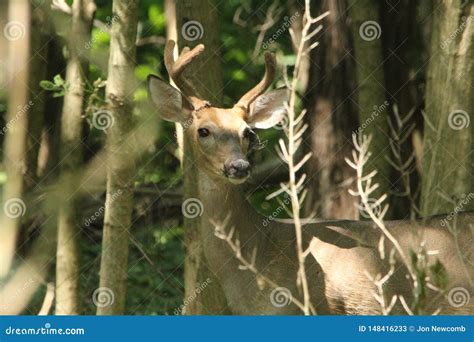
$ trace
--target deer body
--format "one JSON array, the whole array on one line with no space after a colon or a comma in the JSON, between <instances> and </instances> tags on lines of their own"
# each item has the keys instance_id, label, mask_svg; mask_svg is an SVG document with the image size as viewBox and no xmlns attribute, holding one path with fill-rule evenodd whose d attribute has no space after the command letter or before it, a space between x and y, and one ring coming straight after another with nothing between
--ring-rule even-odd
<instances>
[{"instance_id":1,"label":"deer body","mask_svg":"<svg viewBox=\"0 0 474 342\"><path fill-rule=\"evenodd\" d=\"M372 296L376 289L373 282L367 277L366 272L373 276L389 272L388 253L393 247L387 239L385 244L386 260L381 259L378 248L379 241L382 233L371 221L328 221L304 225L305 245L310 245L313 258L308 258L306 267L311 288L311 299L319 314L381 314L380 306ZM297 260L295 250L294 225L273 221L264 227L265 217L257 212L247 201L241 186L216 181L201 173L201 197L204 209L202 217L205 222L226 222L227 228L234 227L241 243L243 256L250 259L253 249L257 248L256 266L263 273L297 297L301 297L296 285ZM387 227L400 243L407 256L411 250L417 251L422 240L427 251L437 251L428 260L432 266L438 259L448 272L450 279L447 289L460 286L472 293L474 276L474 249L473 245L474 213L463 213L458 216L457 226L460 246L456 246L453 235L440 225L440 218L429 218L426 222L390 221L386 222ZM265 314L275 315L302 314L295 305L276 306L271 302L273 288L259 288L255 275L248 271L239 270L239 262L225 241L215 237L213 224L203 225L201 234L205 248L205 254L211 269L219 279L234 314L254 315ZM412 301L411 285L406 276L408 272L399 259L397 263L398 270L392 277L385 288L385 294L389 301L393 295L402 295L408 304ZM452 307L441 294L432 292L429 297L428 313L432 313L438 308L442 309L441 314L473 314L474 305L469 303L459 308ZM396 305L393 313L402 314L406 313L400 305ZM471 252L461 257L455 253L456 249Z\"/></svg>"},{"instance_id":2,"label":"deer body","mask_svg":"<svg viewBox=\"0 0 474 342\"><path fill-rule=\"evenodd\" d=\"M232 312L236 314L302 314L296 305L279 301L275 284L286 289L293 298L302 298L297 283L298 259L295 246L296 235L293 225L275 221L263 225L265 219L246 200L241 185L250 177L250 166L247 155L252 151L256 138L253 128L266 129L280 122L285 112L286 90L278 89L264 94L275 74L275 58L270 54L265 54L266 70L263 80L247 93L230 109L217 108L202 99L183 75L184 70L205 48L201 44L191 50L186 47L175 62L173 55L174 42L169 42L165 49L165 66L181 92L154 76L148 78L149 96L164 119L182 123L190 141L199 175L199 197L203 205L201 238L210 269L219 279ZM312 303L319 314L380 314L388 303L379 304L374 295L381 289L375 285L374 279L391 271L390 254L397 260L393 273L382 289L385 301L390 302L394 295L401 296L407 303L411 303L413 283L398 252L392 253L393 245L373 223L362 221L322 221L308 223L303 226L304 249L309 248L311 256L306 258L306 271ZM445 285L448 290L454 287L462 288L468 295L473 294L474 269L473 260L474 213L458 214L453 232L441 226L441 219L432 218L417 222L403 221L386 222L387 230L397 239L404 254L418 253L421 245L426 251L427 269L440 261L449 276ZM460 307L447 304L445 292L432 291L427 293L421 306L430 313L439 308L441 313L474 314L473 305L468 302ZM216 237L215 225L226 231L235 229L234 238L239 241L239 254L245 258L251 259L259 275L238 268L241 264L227 241ZM391 313L405 314L400 299ZM273 285L263 280L262 276L272 279Z\"/></svg>"},{"instance_id":3,"label":"deer body","mask_svg":"<svg viewBox=\"0 0 474 342\"><path fill-rule=\"evenodd\" d=\"M225 241L217 238L214 233L215 229L211 222L223 222L227 220L228 228L235 227L237 235L241 245L241 249L243 257L250 257L256 248L256 268L271 276L274 281L289 289L293 293L297 293L296 284L296 276L297 266L293 232L290 225L284 228L291 228L278 233L270 224L265 228L262 224L264 218L245 200L245 196L241 186L216 181L201 173L200 182L200 198L203 203L203 209L202 220L209 223L202 225L201 236L206 256L210 269L219 279L226 295L231 310L236 314L252 315L267 314L298 314L302 312L295 306L275 307L270 300L273 288L267 287L260 289L254 274L248 271L239 270L240 263L236 258L234 253ZM316 268L313 268L311 274L315 274Z\"/></svg>"}]
</instances>

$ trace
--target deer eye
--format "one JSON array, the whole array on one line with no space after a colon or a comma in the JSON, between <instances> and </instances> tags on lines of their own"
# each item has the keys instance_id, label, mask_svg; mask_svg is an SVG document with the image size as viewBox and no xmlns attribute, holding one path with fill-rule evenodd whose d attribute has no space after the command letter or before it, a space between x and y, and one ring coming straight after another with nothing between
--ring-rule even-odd
<instances>
[{"instance_id":1,"label":"deer eye","mask_svg":"<svg viewBox=\"0 0 474 342\"><path fill-rule=\"evenodd\" d=\"M205 128L199 128L198 131L199 136L203 138L207 137L211 134L210 133L209 129Z\"/></svg>"}]
</instances>

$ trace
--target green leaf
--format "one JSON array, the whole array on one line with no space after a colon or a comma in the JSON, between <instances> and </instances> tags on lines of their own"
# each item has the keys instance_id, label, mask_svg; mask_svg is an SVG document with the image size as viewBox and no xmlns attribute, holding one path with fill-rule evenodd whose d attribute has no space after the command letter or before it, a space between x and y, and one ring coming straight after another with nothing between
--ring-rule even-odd
<instances>
[{"instance_id":1,"label":"green leaf","mask_svg":"<svg viewBox=\"0 0 474 342\"><path fill-rule=\"evenodd\" d=\"M64 84L65 83L60 74L57 74L58 75L54 76L54 79L53 80L55 85L59 87L63 86Z\"/></svg>"},{"instance_id":2,"label":"green leaf","mask_svg":"<svg viewBox=\"0 0 474 342\"><path fill-rule=\"evenodd\" d=\"M147 76L152 73L155 73L155 71L150 65L146 65L142 64L141 65L137 65L135 68L135 76L140 80L146 80Z\"/></svg>"},{"instance_id":3,"label":"green leaf","mask_svg":"<svg viewBox=\"0 0 474 342\"><path fill-rule=\"evenodd\" d=\"M41 81L40 82L40 87L48 91L52 91L57 90L57 87L51 82L47 80L43 80Z\"/></svg>"},{"instance_id":4,"label":"green leaf","mask_svg":"<svg viewBox=\"0 0 474 342\"><path fill-rule=\"evenodd\" d=\"M149 7L149 9L148 14L150 22L155 29L160 29L164 28L165 24L165 18L164 14L161 9L157 6L153 5Z\"/></svg>"},{"instance_id":5,"label":"green leaf","mask_svg":"<svg viewBox=\"0 0 474 342\"><path fill-rule=\"evenodd\" d=\"M241 70L234 70L232 74L232 77L234 80L241 81L245 80L246 76L246 74Z\"/></svg>"},{"instance_id":6,"label":"green leaf","mask_svg":"<svg viewBox=\"0 0 474 342\"><path fill-rule=\"evenodd\" d=\"M64 91L60 91L60 92L53 93L53 97L56 98L62 97L66 94L65 93Z\"/></svg>"}]
</instances>

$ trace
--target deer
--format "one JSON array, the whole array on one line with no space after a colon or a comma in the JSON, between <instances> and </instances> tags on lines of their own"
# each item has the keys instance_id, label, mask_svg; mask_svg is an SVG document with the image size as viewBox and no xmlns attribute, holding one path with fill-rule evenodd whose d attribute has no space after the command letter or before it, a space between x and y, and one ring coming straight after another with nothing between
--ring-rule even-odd
<instances>
[{"instance_id":1,"label":"deer","mask_svg":"<svg viewBox=\"0 0 474 342\"><path fill-rule=\"evenodd\" d=\"M165 67L176 88L153 74L147 78L148 95L154 109L162 119L182 124L194 156L199 179L199 199L203 205L201 235L205 256L210 269L220 282L232 314L241 315L302 315L301 309L291 301L286 305L276 305L272 299L275 288L261 283L253 273L238 268L242 265L227 241L216 236L215 222L225 222L226 227L233 227L238 237L241 255L251 258L259 272L286 289L295 298L301 295L297 280L298 265L295 244L295 232L293 224L276 220L268 220L248 203L243 186L251 175L252 167L249 156L258 140L255 130L271 128L280 122L286 113L285 104L288 94L286 89L268 90L274 81L277 64L273 53L265 53L265 72L261 81L241 97L232 108L219 108L202 98L183 72L204 50L202 43L191 49L186 46L175 60L173 56L175 41L168 41L165 47L164 58ZM393 250L392 244L371 221L332 220L328 221L310 220L303 225L304 247L311 252L305 263L311 301L318 314L374 315L383 313L375 297L376 287L372 278L390 271L389 257L383 258L379 252L381 241L386 251ZM446 291L429 290L427 308L442 314L473 314L474 306L468 302L473 289L474 270L473 259L474 212L457 213L455 236L443 226L439 217L430 217L415 221L402 220L385 222L387 230L398 240L402 250L408 255L422 246L427 252L428 269L434 270L439 263L448 274L446 289L462 289L469 299L463 306L451 305ZM407 303L413 298L412 281L407 274L407 266L402 263L398 253L393 253L396 264L393 274L384 286L385 294L389 299L396 295ZM393 308L392 313L408 314L400 299Z\"/></svg>"}]
</instances>

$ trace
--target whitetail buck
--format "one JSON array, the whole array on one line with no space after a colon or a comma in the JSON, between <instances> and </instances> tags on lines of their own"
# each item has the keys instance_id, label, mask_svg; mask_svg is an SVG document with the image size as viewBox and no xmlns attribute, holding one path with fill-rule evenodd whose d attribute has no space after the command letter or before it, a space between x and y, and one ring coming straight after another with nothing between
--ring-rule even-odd
<instances>
[{"instance_id":1,"label":"whitetail buck","mask_svg":"<svg viewBox=\"0 0 474 342\"><path fill-rule=\"evenodd\" d=\"M265 54L266 70L262 81L242 97L234 107L227 109L217 108L199 97L192 85L183 75L186 66L204 50L203 44L191 50L186 47L175 62L173 55L174 42L168 42L165 51L165 64L170 77L181 91L152 75L148 78L149 96L163 119L182 123L190 139L199 174L199 197L203 204L202 235L205 254L212 272L218 276L233 314L302 314L295 304L275 308L270 297L273 289L269 286L262 289L252 272L239 270L239 262L227 242L216 237L214 226L209 222L227 222L227 228L235 227L241 246L242 255L250 258L256 247L255 265L259 271L290 291L295 297L302 298L296 283L298 264L295 245L295 233L293 225L267 220L247 202L241 185L250 175L251 167L247 157L256 139L253 129L267 129L279 123L285 113L284 104L287 94L285 90L274 90L264 94L273 81L276 65L273 55ZM370 221L329 221L303 225L304 243L311 248L312 257L308 257L306 266L312 302L318 314L380 314L381 306L374 298L375 284L367 275L387 274L389 268L388 257L382 259L378 250L382 232ZM428 253L428 269L434 271L438 259L448 274L444 292L426 289L425 303L420 303L431 313L440 307L441 313L460 314L473 313L473 304L467 303L458 308L448 303L446 291L459 286L468 297L472 294L474 274L473 255L474 213L458 214L455 236L440 224L440 218L429 218L419 222L401 221L387 221L386 226L400 244L405 254L419 251L421 245ZM409 305L413 300L413 283L397 252L396 271L383 288L388 301L394 294L401 295ZM398 300L393 313L406 313ZM385 249L388 253L394 246L385 238Z\"/></svg>"}]
</instances>

